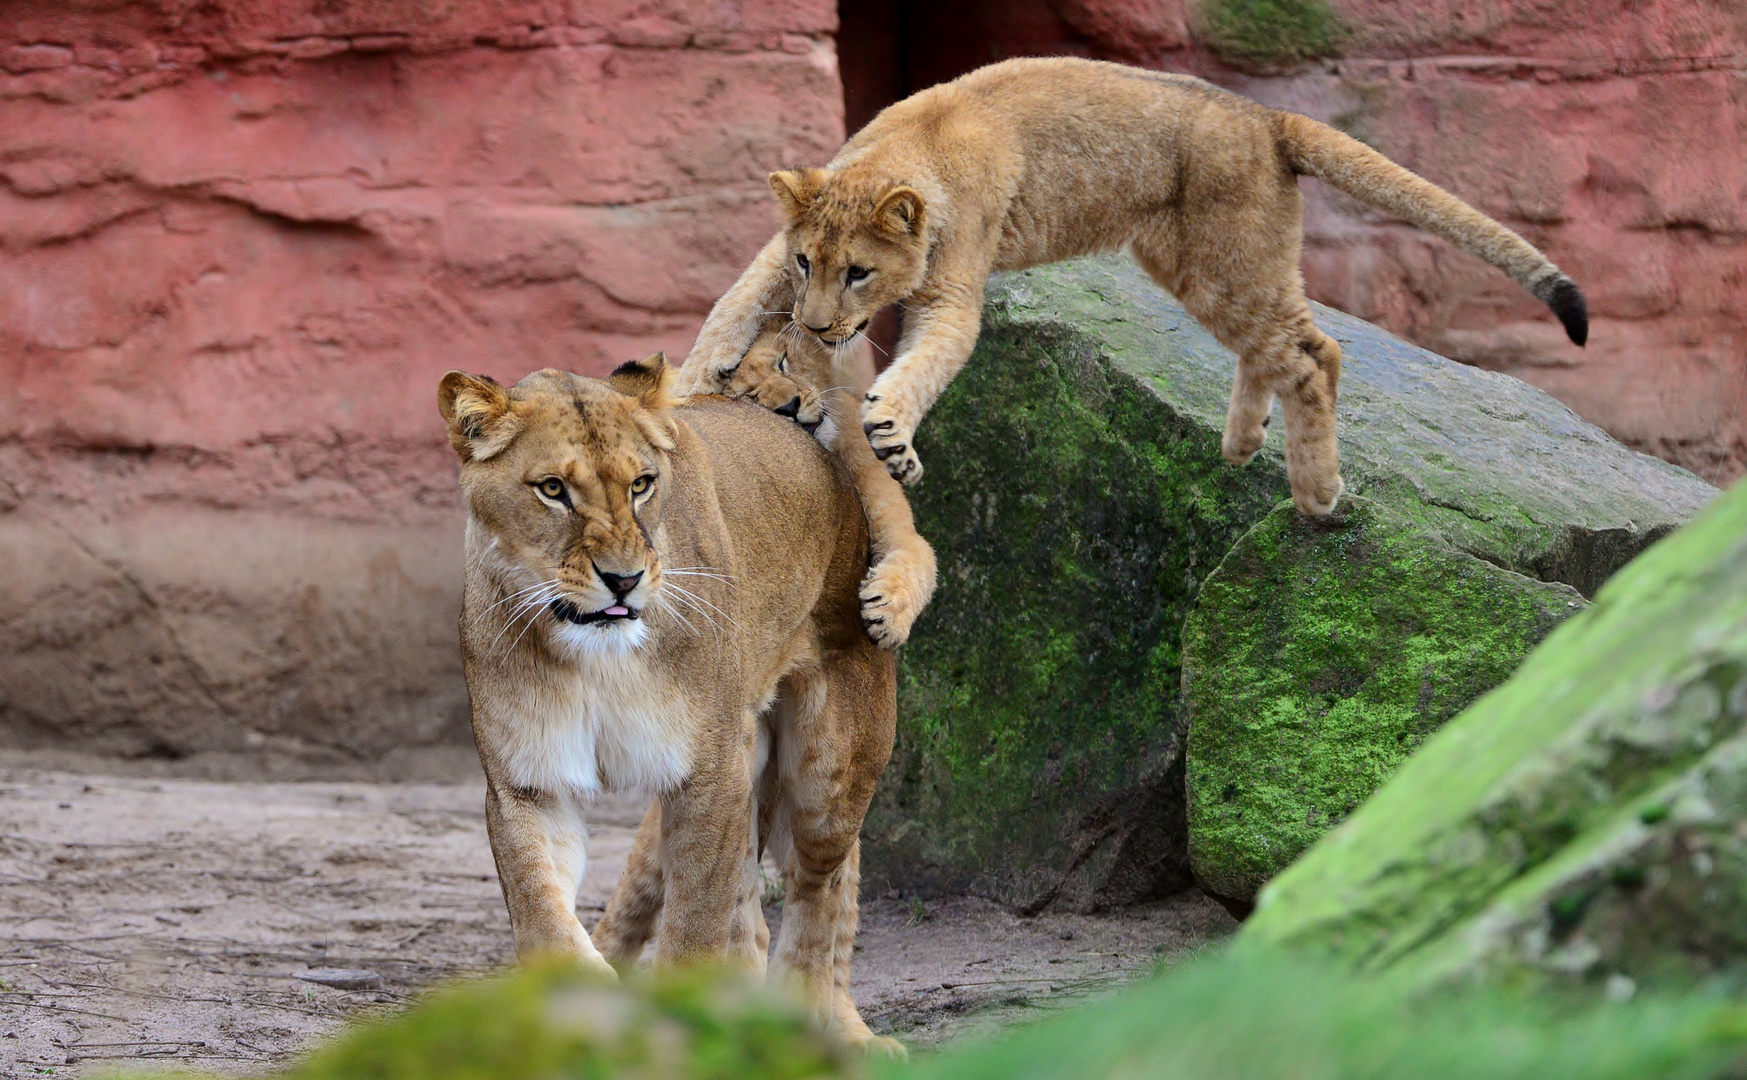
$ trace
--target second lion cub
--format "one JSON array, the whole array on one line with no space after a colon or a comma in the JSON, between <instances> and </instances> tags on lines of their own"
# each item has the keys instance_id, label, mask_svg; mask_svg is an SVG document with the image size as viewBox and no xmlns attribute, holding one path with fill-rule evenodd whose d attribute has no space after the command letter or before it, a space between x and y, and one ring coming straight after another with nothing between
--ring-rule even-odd
<instances>
[{"instance_id":1,"label":"second lion cub","mask_svg":"<svg viewBox=\"0 0 1747 1080\"><path fill-rule=\"evenodd\" d=\"M809 337L767 328L742 358L716 373L721 395L733 398L747 398L797 422L837 457L850 473L868 520L871 550L869 571L860 591L862 621L871 639L882 648L895 649L906 641L915 621L930 600L936 584L937 566L933 549L916 530L912 512L901 485L894 480L857 427L860 380L855 369L856 350L826 349Z\"/></svg>"}]
</instances>

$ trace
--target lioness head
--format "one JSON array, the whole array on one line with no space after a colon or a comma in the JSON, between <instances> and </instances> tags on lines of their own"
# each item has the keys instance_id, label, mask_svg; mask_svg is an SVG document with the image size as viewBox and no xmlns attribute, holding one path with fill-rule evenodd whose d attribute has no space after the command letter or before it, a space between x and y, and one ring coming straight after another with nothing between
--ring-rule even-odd
<instances>
[{"instance_id":1,"label":"lioness head","mask_svg":"<svg viewBox=\"0 0 1747 1080\"><path fill-rule=\"evenodd\" d=\"M514 596L505 615L512 624L548 619L546 640L574 653L635 648L647 634L642 614L660 597L663 479L676 431L664 356L622 364L605 382L551 369L535 372L507 390L492 379L451 371L440 382L439 405L461 465L461 485L472 519L489 532Z\"/></svg>"},{"instance_id":2,"label":"lioness head","mask_svg":"<svg viewBox=\"0 0 1747 1080\"><path fill-rule=\"evenodd\" d=\"M906 184L885 182L873 187L847 181L821 168L773 172L768 180L787 217L788 260L785 268L795 291L794 320L829 345L843 343L865 328L876 312L914 292L922 283L928 248L926 211L921 193Z\"/></svg>"}]
</instances>

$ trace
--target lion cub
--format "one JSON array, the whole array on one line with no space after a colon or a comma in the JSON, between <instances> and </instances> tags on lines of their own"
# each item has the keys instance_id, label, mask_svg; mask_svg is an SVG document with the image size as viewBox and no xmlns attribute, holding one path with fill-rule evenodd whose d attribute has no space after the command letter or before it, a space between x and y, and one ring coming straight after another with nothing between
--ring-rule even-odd
<instances>
[{"instance_id":1,"label":"lion cub","mask_svg":"<svg viewBox=\"0 0 1747 1080\"><path fill-rule=\"evenodd\" d=\"M887 304L905 302L905 328L896 359L865 396L860 416L875 451L896 478L911 484L923 473L912 444L916 426L968 358L978 336L987 275L1123 247L1238 357L1222 448L1226 459L1243 465L1260 449L1275 397L1283 404L1289 474L1296 504L1305 514L1327 514L1341 494L1334 412L1342 351L1313 324L1300 273L1303 208L1296 177L1308 174L1455 243L1504 271L1554 310L1575 344L1587 339L1587 309L1577 286L1541 253L1503 226L1343 133L1302 116L1267 108L1195 78L1073 58L1005 60L887 107L824 167L771 173L770 184L789 221L711 311L681 374L690 390L710 390L756 338L771 310L791 311L796 324L829 346L851 341Z\"/></svg>"},{"instance_id":2,"label":"lion cub","mask_svg":"<svg viewBox=\"0 0 1747 1080\"><path fill-rule=\"evenodd\" d=\"M904 491L881 464L864 435L854 427L861 379L856 369L863 357L842 349L828 350L811 337L769 328L732 367L716 372L721 395L749 399L795 421L827 447L848 469L868 518L872 543L871 567L860 591L863 622L870 637L883 648L894 649L903 644L936 587L937 566L933 549L915 528L913 515Z\"/></svg>"},{"instance_id":3,"label":"lion cub","mask_svg":"<svg viewBox=\"0 0 1747 1080\"><path fill-rule=\"evenodd\" d=\"M751 404L708 397L676 402L660 355L619 367L606 382L552 370L537 372L507 390L491 380L450 371L441 382L439 405L456 452L468 514L461 642L475 738L487 781L487 826L519 957L556 952L611 973L608 961L630 965L653 934L658 965L714 956L763 971L769 936L760 908L759 855L770 849L786 882L784 918L771 962L809 997L829 1030L869 1049L902 1050L868 1031L847 991L856 924L860 825L894 742L895 658L863 633L858 588L867 569L868 525L846 471L796 426ZM655 794L617 893L591 940L574 911L585 858L584 806L601 790Z\"/></svg>"}]
</instances>

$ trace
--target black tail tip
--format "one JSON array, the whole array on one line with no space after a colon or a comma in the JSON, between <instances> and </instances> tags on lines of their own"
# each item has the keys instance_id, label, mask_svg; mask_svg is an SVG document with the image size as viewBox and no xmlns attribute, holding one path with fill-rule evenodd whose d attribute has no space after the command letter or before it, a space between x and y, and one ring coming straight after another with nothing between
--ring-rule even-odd
<instances>
[{"instance_id":1,"label":"black tail tip","mask_svg":"<svg viewBox=\"0 0 1747 1080\"><path fill-rule=\"evenodd\" d=\"M1554 286L1546 302L1564 327L1570 340L1580 347L1586 344L1588 332L1588 317L1586 301L1578 286L1568 278L1562 278Z\"/></svg>"}]
</instances>

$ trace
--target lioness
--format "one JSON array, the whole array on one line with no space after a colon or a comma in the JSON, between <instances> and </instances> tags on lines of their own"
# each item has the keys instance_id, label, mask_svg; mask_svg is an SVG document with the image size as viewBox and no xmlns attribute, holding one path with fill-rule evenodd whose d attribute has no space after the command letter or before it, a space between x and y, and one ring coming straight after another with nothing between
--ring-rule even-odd
<instances>
[{"instance_id":1,"label":"lioness","mask_svg":"<svg viewBox=\"0 0 1747 1080\"><path fill-rule=\"evenodd\" d=\"M768 180L789 220L713 308L682 370L682 386L712 390L760 332L766 313L779 308L828 345L851 340L886 305L905 300L905 327L897 358L866 394L860 414L874 449L895 477L913 483L923 472L912 442L916 426L970 355L978 334L986 276L1124 246L1148 273L1239 357L1222 446L1226 459L1243 465L1260 449L1274 398L1281 397L1287 429L1287 462L1295 503L1306 514L1326 514L1341 494L1334 410L1342 351L1312 323L1301 279L1302 201L1295 178L1308 174L1433 232L1497 266L1551 307L1577 345L1587 338L1586 302L1572 280L1518 235L1362 144L1306 117L1265 107L1195 78L1073 58L1007 60L921 92L884 110L821 168L774 172Z\"/></svg>"},{"instance_id":2,"label":"lioness","mask_svg":"<svg viewBox=\"0 0 1747 1080\"><path fill-rule=\"evenodd\" d=\"M904 490L882 465L857 425L858 359L843 349L828 349L810 335L803 337L784 328L771 327L728 371L720 372L720 393L730 398L748 398L798 423L833 453L849 471L870 524L872 564L861 590L863 624L872 638L884 648L895 649L906 641L915 621L930 600L936 583L937 565L932 548L916 530L913 515Z\"/></svg>"},{"instance_id":3,"label":"lioness","mask_svg":"<svg viewBox=\"0 0 1747 1080\"><path fill-rule=\"evenodd\" d=\"M796 426L754 405L715 398L679 402L670 396L670 375L660 355L621 366L604 382L546 369L507 389L489 379L450 371L439 393L468 511L462 645L475 737L487 780L487 827L520 957L555 951L610 972L608 961L633 962L661 908L656 963L718 957L763 970L769 938L758 904L757 860L763 847L773 850L786 884L785 915L773 962L808 992L828 1026L853 1043L876 1044L846 992L856 922L860 824L892 746L895 724L895 661L862 631L856 591L867 566L868 532L850 480L823 449ZM597 932L608 946L604 958L574 913L585 858L584 803L601 789L655 793L629 872Z\"/></svg>"}]
</instances>

